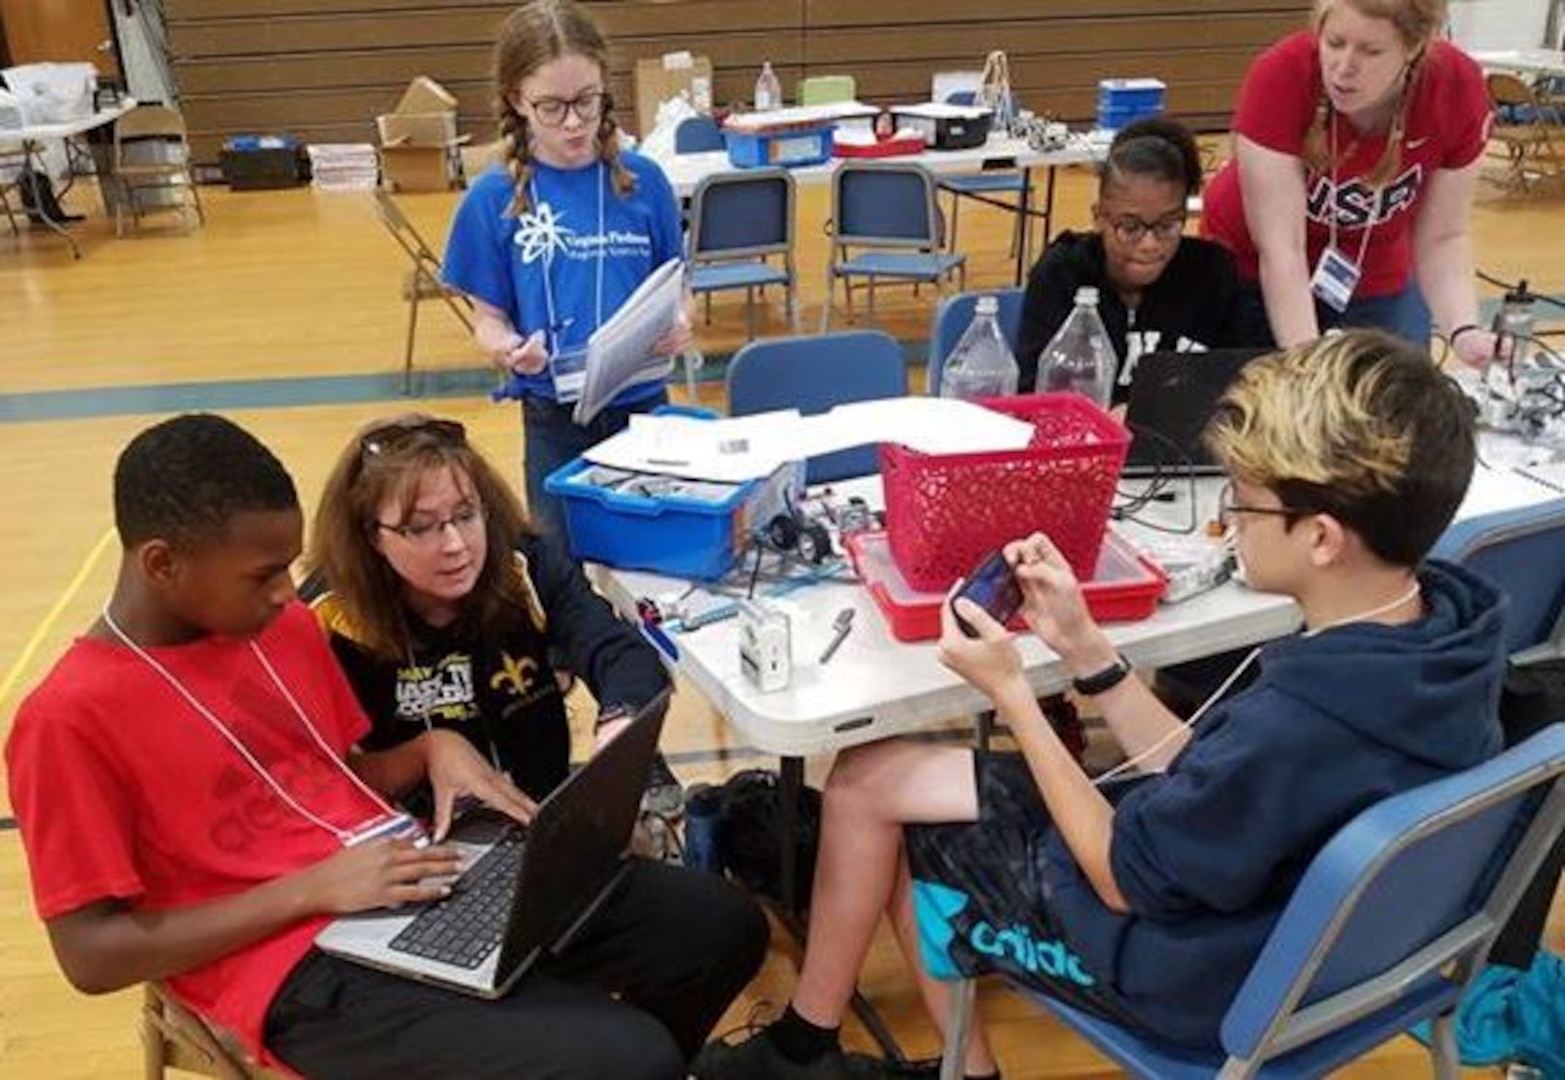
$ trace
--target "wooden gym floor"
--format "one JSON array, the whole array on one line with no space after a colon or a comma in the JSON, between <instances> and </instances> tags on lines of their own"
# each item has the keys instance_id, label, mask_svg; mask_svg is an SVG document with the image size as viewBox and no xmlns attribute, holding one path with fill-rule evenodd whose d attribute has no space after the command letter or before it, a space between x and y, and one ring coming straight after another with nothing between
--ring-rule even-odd
<instances>
[{"instance_id":1,"label":"wooden gym floor","mask_svg":"<svg viewBox=\"0 0 1565 1080\"><path fill-rule=\"evenodd\" d=\"M18 700L95 612L111 585L117 554L111 530L108 481L115 454L133 433L168 413L197 408L227 412L267 441L291 468L309 507L339 446L361 422L413 407L458 417L497 460L519 467L520 431L515 408L492 405L483 394L489 380L459 324L438 306L425 307L418 339L418 378L413 401L400 396L400 361L406 314L399 292L404 256L377 224L369 194L318 194L309 190L241 194L206 188L207 225L188 233L176 216L149 220L142 234L118 241L88 181L67 197L89 219L73 227L84 257L74 262L60 239L37 229L0 238L0 436L8 511L0 522L0 561L5 578L0 633L0 739L7 733ZM0 1074L19 1077L128 1077L140 1072L135 991L93 999L74 994L59 974L32 909L20 839L0 793ZM1559 199L1503 200L1485 194L1475 214L1478 262L1492 273L1556 294L1565 292L1565 203ZM1091 1049L1007 991L988 987L982 1001L1008 1078L1114 1075ZM677 771L688 783L768 761L743 747L693 690L680 695L666 744ZM935 1053L938 1044L892 946L884 941L874 955L864 985L912 1053ZM1010 284L1009 216L969 204L960 211L971 289ZM824 187L799 188L802 326L818 326L826 250L821 229L828 196ZM927 339L934 298L882 295L880 325L907 342ZM700 346L716 356L743 343L743 301L732 293L716 301L713 324L697 326ZM792 981L790 951L780 944L762 976L730 1014L736 1024L758 1000L781 1007ZM1421 1050L1404 1040L1383 1049L1346 1074L1357 1077L1413 1077L1427 1074ZM439 248L457 195L409 195L400 200L419 228ZM1057 226L1086 226L1092 185L1086 172L1067 170L1060 177ZM779 298L762 323L762 333L785 333ZM700 396L720 405L720 382L712 379ZM847 1042L867 1046L863 1031L849 1021ZM811 761L810 775L818 782L830 763ZM1563 944L1557 917L1552 943Z\"/></svg>"}]
</instances>

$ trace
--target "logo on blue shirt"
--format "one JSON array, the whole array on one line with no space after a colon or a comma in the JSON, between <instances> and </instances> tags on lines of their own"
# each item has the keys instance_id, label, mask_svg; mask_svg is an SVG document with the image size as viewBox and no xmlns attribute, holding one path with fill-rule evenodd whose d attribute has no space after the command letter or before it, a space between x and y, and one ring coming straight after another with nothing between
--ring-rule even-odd
<instances>
[{"instance_id":1,"label":"logo on blue shirt","mask_svg":"<svg viewBox=\"0 0 1565 1080\"><path fill-rule=\"evenodd\" d=\"M553 208L547 203L541 203L519 216L513 239L514 244L520 248L520 258L525 265L541 259L549 260L558 252L566 250L574 235L573 231L561 224L565 214L555 215Z\"/></svg>"}]
</instances>

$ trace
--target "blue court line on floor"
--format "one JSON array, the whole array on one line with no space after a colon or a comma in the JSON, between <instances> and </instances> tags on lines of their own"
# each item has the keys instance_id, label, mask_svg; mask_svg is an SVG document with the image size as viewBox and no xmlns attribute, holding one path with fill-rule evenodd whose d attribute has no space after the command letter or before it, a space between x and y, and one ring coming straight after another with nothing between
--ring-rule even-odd
<instances>
[{"instance_id":1,"label":"blue court line on floor","mask_svg":"<svg viewBox=\"0 0 1565 1080\"><path fill-rule=\"evenodd\" d=\"M277 408L404 400L401 373L387 372L329 376L280 377L268 379L222 380L138 386L118 386L0 394L0 424L198 411ZM414 371L412 386L413 398L477 397L487 395L496 383L491 369L476 368ZM709 355L697 376L700 383L723 380L731 354ZM903 344L910 363L922 363L927 345L920 341ZM683 386L683 374L677 370L670 383Z\"/></svg>"}]
</instances>

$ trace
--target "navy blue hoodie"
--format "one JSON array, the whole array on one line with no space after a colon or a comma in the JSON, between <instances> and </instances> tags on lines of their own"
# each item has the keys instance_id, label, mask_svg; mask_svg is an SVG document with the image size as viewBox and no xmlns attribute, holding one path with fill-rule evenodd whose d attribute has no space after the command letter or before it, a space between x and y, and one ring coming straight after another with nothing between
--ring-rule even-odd
<instances>
[{"instance_id":1,"label":"navy blue hoodie","mask_svg":"<svg viewBox=\"0 0 1565 1080\"><path fill-rule=\"evenodd\" d=\"M1501 599L1492 587L1458 567L1432 562L1419 571L1427 615L1402 627L1361 622L1268 645L1258 659L1260 671L1251 687L1212 708L1166 772L1133 781L1108 794L1116 803L1109 862L1132 914L1113 913L1095 894L1056 832L1047 839L1045 860L1055 910L1073 950L1131 1017L1162 1037L1191 1046L1216 1046L1222 1018L1312 856L1355 814L1377 800L1474 765L1502 748L1496 707L1504 671Z\"/></svg>"}]
</instances>

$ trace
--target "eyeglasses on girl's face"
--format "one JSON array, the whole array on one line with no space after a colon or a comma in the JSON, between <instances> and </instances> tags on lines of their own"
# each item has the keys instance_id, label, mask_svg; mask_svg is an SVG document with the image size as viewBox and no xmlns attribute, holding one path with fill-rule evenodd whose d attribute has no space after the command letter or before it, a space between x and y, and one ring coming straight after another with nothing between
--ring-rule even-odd
<instances>
[{"instance_id":1,"label":"eyeglasses on girl's face","mask_svg":"<svg viewBox=\"0 0 1565 1080\"><path fill-rule=\"evenodd\" d=\"M589 90L569 99L547 96L526 100L538 124L548 127L559 127L565 124L569 113L573 112L585 125L597 121L612 105L612 96L601 90Z\"/></svg>"}]
</instances>

